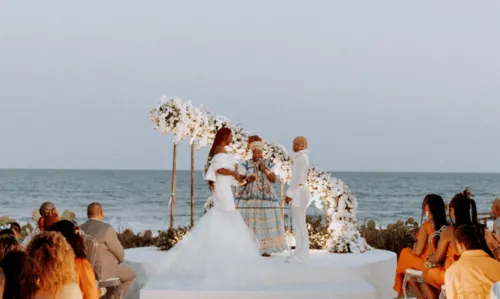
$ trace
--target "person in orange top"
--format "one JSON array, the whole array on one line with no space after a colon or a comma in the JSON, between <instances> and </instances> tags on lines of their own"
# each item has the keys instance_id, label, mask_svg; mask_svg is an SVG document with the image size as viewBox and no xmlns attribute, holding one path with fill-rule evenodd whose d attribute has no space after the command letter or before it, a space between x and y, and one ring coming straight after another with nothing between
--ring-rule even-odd
<instances>
[{"instance_id":1,"label":"person in orange top","mask_svg":"<svg viewBox=\"0 0 500 299\"><path fill-rule=\"evenodd\" d=\"M455 234L456 246L461 255L460 259L456 262L446 271L445 276L446 296L448 299L471 298L486 299L490 298L490 294L493 284L500 281L500 262L494 259L492 254L487 245L484 236L484 226L480 225L465 225L456 229Z\"/></svg>"},{"instance_id":2,"label":"person in orange top","mask_svg":"<svg viewBox=\"0 0 500 299\"><path fill-rule=\"evenodd\" d=\"M423 272L424 292L428 299L437 299L441 290L441 286L444 285L445 271L458 259L459 255L455 245L454 231L461 225L478 225L476 204L471 193L467 189L460 193L455 195L450 202L449 207L449 213L451 225L447 227L441 234L436 252L429 257L428 261L432 264L440 264L444 262L444 265L428 269Z\"/></svg>"},{"instance_id":3,"label":"person in orange top","mask_svg":"<svg viewBox=\"0 0 500 299\"><path fill-rule=\"evenodd\" d=\"M86 249L85 242L77 225L70 221L66 220L61 220L53 225L47 230L51 231L60 232L66 239L72 248L75 254L75 266L77 277L77 281L83 295L83 299L99 299L95 275L93 268L86 258Z\"/></svg>"},{"instance_id":4,"label":"person in orange top","mask_svg":"<svg viewBox=\"0 0 500 299\"><path fill-rule=\"evenodd\" d=\"M406 269L414 269L423 271L425 268L425 260L430 253L430 249L428 245L428 237L436 230L446 225L446 217L444 201L441 196L433 194L429 194L424 199L422 203L422 220L424 215L428 218L421 226L417 235L417 241L414 246L413 250L409 248L405 248L401 251L397 265L394 286L394 290L400 295L403 293L402 284ZM423 297L423 293L417 283L413 282L410 282L419 297Z\"/></svg>"}]
</instances>

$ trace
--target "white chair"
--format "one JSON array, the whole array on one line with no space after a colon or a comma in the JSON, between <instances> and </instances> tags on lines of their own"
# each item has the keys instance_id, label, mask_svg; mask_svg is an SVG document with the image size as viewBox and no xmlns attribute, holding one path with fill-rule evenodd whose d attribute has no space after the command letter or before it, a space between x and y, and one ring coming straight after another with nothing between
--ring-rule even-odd
<instances>
[{"instance_id":1,"label":"white chair","mask_svg":"<svg viewBox=\"0 0 500 299\"><path fill-rule=\"evenodd\" d=\"M120 286L121 286L121 282L119 278L112 278L104 280L100 280L99 273L95 269L95 265L98 243L96 239L89 235L85 235L84 238L87 249L87 259L90 263L96 275L97 287L101 289L100 297L106 296L108 288L119 288L119 298L122 299L123 297L123 291Z\"/></svg>"},{"instance_id":2,"label":"white chair","mask_svg":"<svg viewBox=\"0 0 500 299\"><path fill-rule=\"evenodd\" d=\"M418 270L414 269L407 269L405 272L405 276L403 280L403 286L402 284L404 298L408 298L407 295L407 284L410 279L416 279L418 283L422 284L422 279L423 271ZM446 227L444 225L440 230L436 231L433 232L428 238L428 245L430 249L431 254L435 251L436 245L434 241L437 236L439 236Z\"/></svg>"},{"instance_id":3,"label":"white chair","mask_svg":"<svg viewBox=\"0 0 500 299\"><path fill-rule=\"evenodd\" d=\"M497 283L493 284L490 295L490 299L500 299L500 282L495 282Z\"/></svg>"},{"instance_id":4,"label":"white chair","mask_svg":"<svg viewBox=\"0 0 500 299\"><path fill-rule=\"evenodd\" d=\"M93 268L94 268L97 251L98 243L96 239L90 236L86 235L85 234L84 239L87 250L87 259Z\"/></svg>"},{"instance_id":5,"label":"white chair","mask_svg":"<svg viewBox=\"0 0 500 299\"><path fill-rule=\"evenodd\" d=\"M446 297L446 292L445 285L442 285L439 297L439 299L445 299Z\"/></svg>"},{"instance_id":6,"label":"white chair","mask_svg":"<svg viewBox=\"0 0 500 299\"><path fill-rule=\"evenodd\" d=\"M412 269L407 269L405 272L405 276L403 282L403 292L404 298L408 298L407 295L407 284L410 279L416 279L419 284L420 282L421 284L422 280L423 271Z\"/></svg>"}]
</instances>

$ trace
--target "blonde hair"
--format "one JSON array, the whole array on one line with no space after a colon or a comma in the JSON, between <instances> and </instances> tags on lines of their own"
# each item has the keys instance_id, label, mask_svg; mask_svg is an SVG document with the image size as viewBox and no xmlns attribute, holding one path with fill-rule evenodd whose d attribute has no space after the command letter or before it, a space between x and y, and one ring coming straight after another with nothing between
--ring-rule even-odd
<instances>
[{"instance_id":1,"label":"blonde hair","mask_svg":"<svg viewBox=\"0 0 500 299\"><path fill-rule=\"evenodd\" d=\"M301 144L305 150L306 149L308 148L308 143L307 139L303 136L300 136L296 137L293 141L293 143Z\"/></svg>"},{"instance_id":2,"label":"blonde hair","mask_svg":"<svg viewBox=\"0 0 500 299\"><path fill-rule=\"evenodd\" d=\"M500 209L500 197L498 197L494 200L493 201L493 206L495 207L499 207Z\"/></svg>"},{"instance_id":3,"label":"blonde hair","mask_svg":"<svg viewBox=\"0 0 500 299\"><path fill-rule=\"evenodd\" d=\"M56 293L58 289L65 285L76 281L75 260L75 255L73 250L62 235L56 232L42 232L31 240L26 250L29 256L33 258L36 267L39 271L37 274L39 280L37 284L38 291Z\"/></svg>"}]
</instances>

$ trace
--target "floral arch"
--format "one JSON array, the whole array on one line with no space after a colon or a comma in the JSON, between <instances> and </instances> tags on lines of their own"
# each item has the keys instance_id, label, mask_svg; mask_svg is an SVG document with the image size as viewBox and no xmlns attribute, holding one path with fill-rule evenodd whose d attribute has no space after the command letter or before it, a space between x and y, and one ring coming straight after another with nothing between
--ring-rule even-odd
<instances>
[{"instance_id":1,"label":"floral arch","mask_svg":"<svg viewBox=\"0 0 500 299\"><path fill-rule=\"evenodd\" d=\"M175 144L188 137L191 144L196 141L199 149L212 143L218 130L223 127L229 127L233 133L233 143L230 147L230 151L240 159L243 160L247 158L247 138L250 134L240 126L231 123L227 118L213 114L203 106L192 105L190 101L186 101L176 98L171 98L164 96L159 104L150 109L150 117L157 131L164 135L168 133L173 134ZM308 176L308 184L312 197L311 202L321 209L324 205L330 216L329 222L330 238L327 244L328 252L345 253L349 252L360 253L371 249L358 230L356 214L357 201L343 181L331 176L326 172L316 167L311 167ZM283 146L265 141L265 158L273 162L275 174L287 183L290 177L291 165L290 156Z\"/></svg>"}]
</instances>

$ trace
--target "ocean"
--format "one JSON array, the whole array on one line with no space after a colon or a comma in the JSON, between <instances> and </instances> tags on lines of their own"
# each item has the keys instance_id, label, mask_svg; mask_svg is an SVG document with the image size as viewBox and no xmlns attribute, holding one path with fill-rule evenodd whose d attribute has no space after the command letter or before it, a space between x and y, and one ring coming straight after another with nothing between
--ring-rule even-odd
<instances>
[{"instance_id":1,"label":"ocean","mask_svg":"<svg viewBox=\"0 0 500 299\"><path fill-rule=\"evenodd\" d=\"M154 231L168 228L170 212L169 201L171 190L171 171L135 170L128 171L122 170L18 170L2 169L0 173L0 216L8 216L24 223L31 219L33 210L38 208L43 201L52 201L61 213L67 208L76 213L78 222L86 220L86 208L89 203L97 201L103 204L106 219L119 231L129 228L136 232L150 229ZM500 195L500 174L446 173L385 173L363 172L337 172L333 175L343 180L358 200L358 210L357 215L359 223L372 219L381 225L413 217L420 220L422 198L429 193L438 193L446 202L468 185L476 197L479 212L489 212L492 200ZM175 210L175 225L188 225L190 221L190 171L178 171ZM202 180L202 172L198 170L195 174L195 211L197 220L203 213L203 206L209 195L206 183ZM310 206L308 213L324 215L324 212ZM276 186L276 191L279 197L279 182Z\"/></svg>"}]
</instances>

